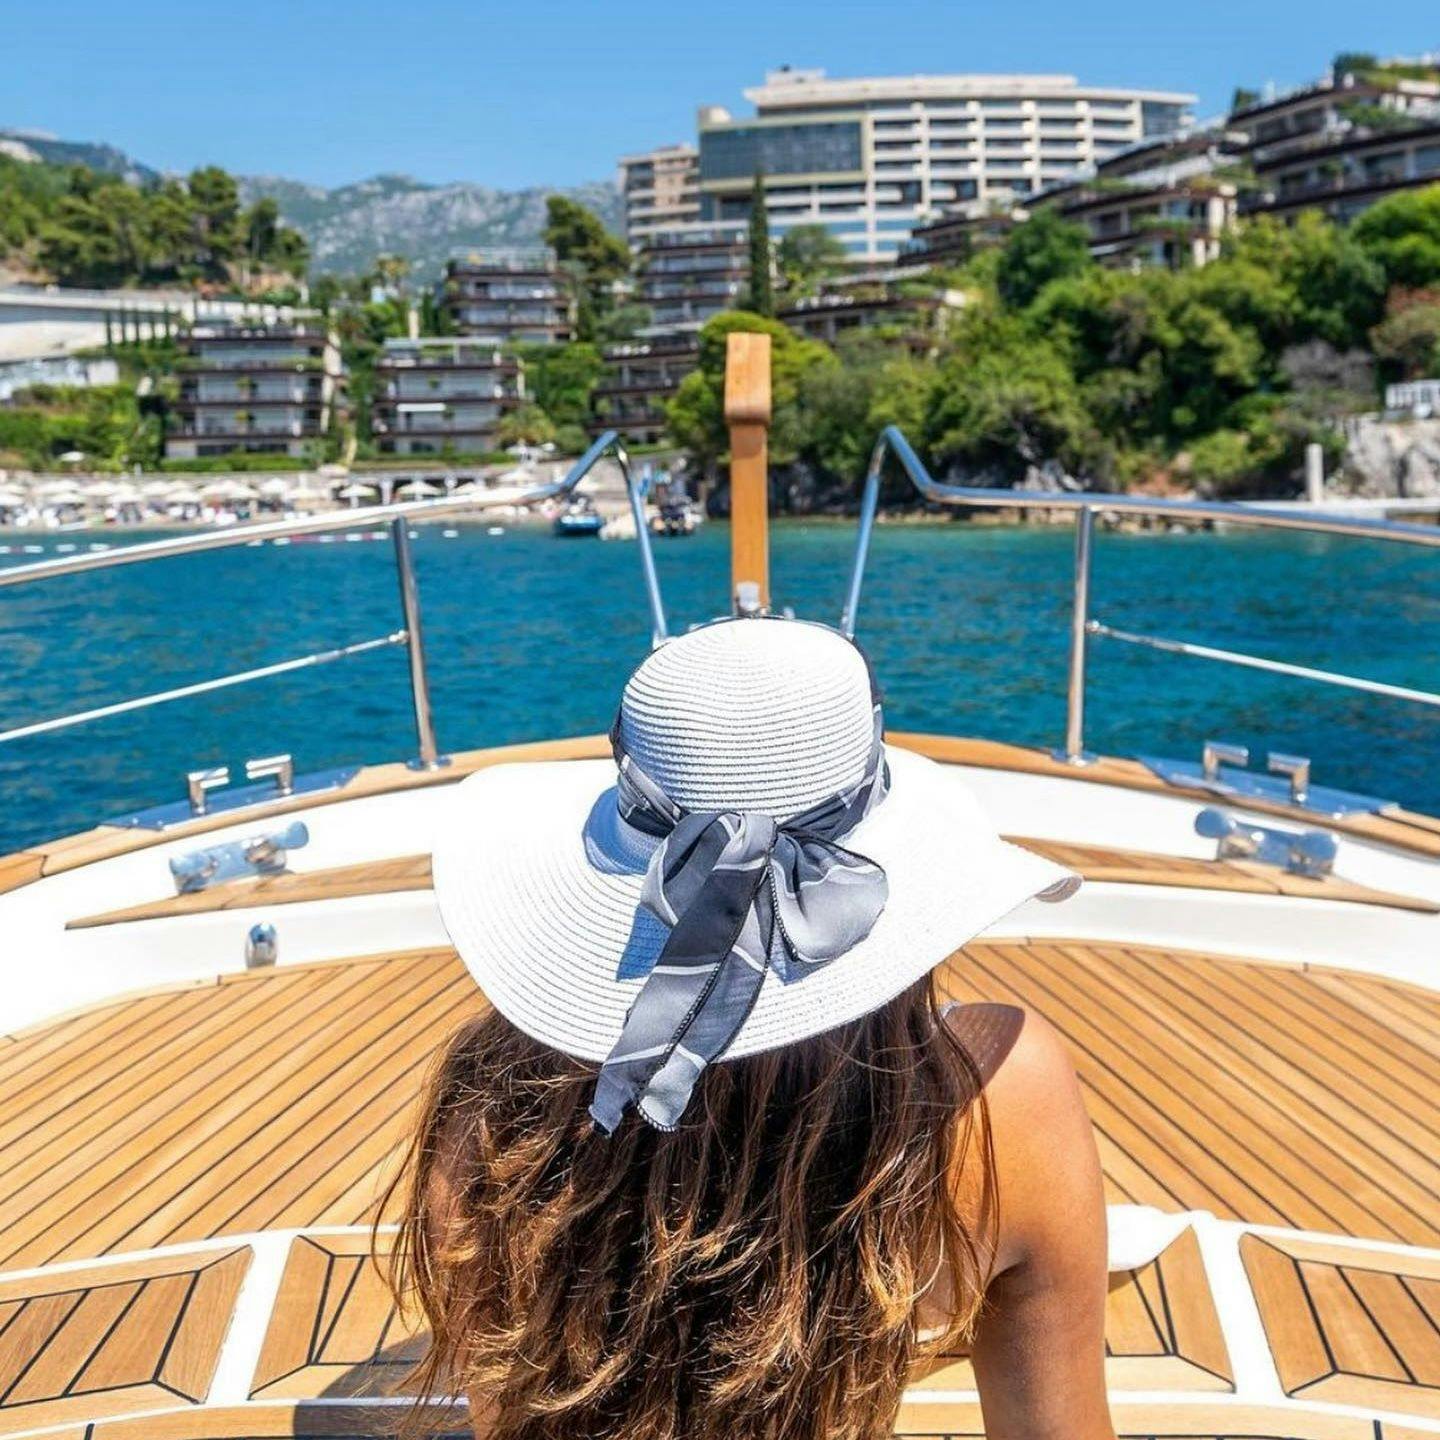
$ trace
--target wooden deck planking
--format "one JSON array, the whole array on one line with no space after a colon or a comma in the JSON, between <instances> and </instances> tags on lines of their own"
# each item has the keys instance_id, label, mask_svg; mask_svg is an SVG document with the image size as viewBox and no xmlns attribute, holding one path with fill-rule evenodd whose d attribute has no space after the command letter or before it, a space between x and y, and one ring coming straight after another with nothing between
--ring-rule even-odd
<instances>
[{"instance_id":1,"label":"wooden deck planking","mask_svg":"<svg viewBox=\"0 0 1440 1440\"><path fill-rule=\"evenodd\" d=\"M1411 1255L1297 1239L1246 1235L1240 1251L1255 1294L1284 1389L1294 1397L1390 1410L1440 1419L1440 1302L1440 1261Z\"/></svg>"},{"instance_id":2,"label":"wooden deck planking","mask_svg":"<svg viewBox=\"0 0 1440 1440\"><path fill-rule=\"evenodd\" d=\"M289 967L104 1005L0 1049L8 1100L0 1127L0 1267L11 1269L265 1228L367 1223L407 1132L419 1082L439 1042L483 1001L453 954L443 950ZM1086 1091L1111 1199L1214 1211L1223 1217L1424 1245L1439 1244L1440 1106L1433 1035L1419 1035L1420 1016L1440 1017L1440 997L1384 980L1254 965L1144 947L1058 942L974 942L945 970L943 984L958 998L1023 1002L1045 1013L1071 1046Z\"/></svg>"},{"instance_id":3,"label":"wooden deck planking","mask_svg":"<svg viewBox=\"0 0 1440 1440\"><path fill-rule=\"evenodd\" d=\"M336 1403L299 1402L293 1405L252 1405L101 1422L97 1426L52 1433L46 1440L394 1440L403 1408L398 1404L362 1407ZM1116 1427L1120 1440L1421 1440L1418 1431L1294 1407L1142 1404L1116 1406ZM984 1440L979 1408L974 1402L907 1404L902 1407L895 1433L910 1440ZM472 1432L459 1421L442 1422L429 1432L435 1440L472 1440Z\"/></svg>"},{"instance_id":4,"label":"wooden deck planking","mask_svg":"<svg viewBox=\"0 0 1440 1440\"><path fill-rule=\"evenodd\" d=\"M435 1046L466 1010L482 1002L448 950L258 973L231 983L178 992L185 1024L79 1103L38 1104L18 1119L29 1122L0 1154L0 1261L6 1268L198 1238L217 1232L264 1228L297 1161L312 1152L337 1156L343 1171L364 1137L366 1114L390 1117L380 1142L388 1153L404 1139L404 1112L393 1096L412 1104L419 1076ZM122 1003L93 1013L102 1028ZM300 1224L331 1219L322 1205ZM206 1028L211 1009L226 1023ZM89 1049L82 1027L71 1043Z\"/></svg>"},{"instance_id":5,"label":"wooden deck planking","mask_svg":"<svg viewBox=\"0 0 1440 1440\"><path fill-rule=\"evenodd\" d=\"M1105 1318L1106 1380L1110 1392L1170 1390L1204 1392L1233 1390L1233 1373L1194 1230L1188 1228L1154 1261L1140 1269L1110 1275ZM945 1356L927 1373L914 1379L911 1393L918 1397L927 1391L974 1390L974 1370L967 1356Z\"/></svg>"},{"instance_id":6,"label":"wooden deck planking","mask_svg":"<svg viewBox=\"0 0 1440 1440\"><path fill-rule=\"evenodd\" d=\"M1411 1041L1361 1011L1323 975L1140 947L1077 943L1013 944L973 942L945 975L950 993L961 999L1001 999L1030 1005L1046 1015L1071 1045L1111 1179L1134 1201L1211 1210L1224 1217L1429 1245L1440 1243L1435 1134L1440 1130L1440 1087L1415 1083L1425 1056ZM1374 982L1382 990L1440 1019L1440 997L1390 982ZM1116 1152L1128 1158L1125 1177L1117 1176Z\"/></svg>"},{"instance_id":7,"label":"wooden deck planking","mask_svg":"<svg viewBox=\"0 0 1440 1440\"><path fill-rule=\"evenodd\" d=\"M371 1396L401 1393L407 1371L425 1350L425 1332L400 1317L371 1252L368 1234L298 1237L292 1245L251 1390L251 1399Z\"/></svg>"},{"instance_id":8,"label":"wooden deck planking","mask_svg":"<svg viewBox=\"0 0 1440 1440\"><path fill-rule=\"evenodd\" d=\"M314 871L290 872L254 879L233 881L198 891L170 895L160 899L67 921L66 929L84 929L115 924L264 905L280 905L382 894L429 890L432 884L429 854L386 858Z\"/></svg>"},{"instance_id":9,"label":"wooden deck planking","mask_svg":"<svg viewBox=\"0 0 1440 1440\"><path fill-rule=\"evenodd\" d=\"M1203 1070L1209 1064L1236 1086L1254 1093L1273 1093L1292 1123L1287 1139L1291 1154L1318 1172L1340 1174L1345 1164L1358 1173L1349 1180L1365 1191L1370 1158L1381 1157L1390 1163L1394 1188L1409 1216L1431 1217L1435 1187L1440 1187L1440 1165L1420 1147L1400 1140L1375 1122L1368 1112L1369 1100L1347 1112L1337 1106L1336 1089L1345 1077L1331 1075L1329 1087L1304 1068L1309 1058L1303 1048L1286 1047L1288 1058L1276 1059L1277 1029L1257 1033L1255 1017L1262 1007L1238 991L1234 1015L1217 1016L1212 1005L1217 989L1230 982L1258 982L1282 973L1254 965L1242 974L1212 967L1196 978L1179 961L1133 974L1126 988L1112 983L1089 987L1095 1004L1125 1015L1135 1033L1152 1032L1163 1047L1186 1047L1203 1084L1211 1079ZM1268 1122L1250 1125L1239 1110L1246 1144L1267 1164L1275 1133ZM1388 1214L1388 1203L1381 1196L1375 1214ZM1327 1227L1347 1231L1354 1227L1347 1222Z\"/></svg>"},{"instance_id":10,"label":"wooden deck planking","mask_svg":"<svg viewBox=\"0 0 1440 1440\"><path fill-rule=\"evenodd\" d=\"M1310 898L1437 913L1440 908L1434 901L1371 888L1335 875L1308 878L1255 862L1206 859L1020 836L1006 836L1010 841L1071 869L1091 881L1121 884L1157 885L1292 898Z\"/></svg>"},{"instance_id":11,"label":"wooden deck planking","mask_svg":"<svg viewBox=\"0 0 1440 1440\"><path fill-rule=\"evenodd\" d=\"M61 1424L73 1419L204 1403L250 1256L248 1247L225 1253L184 1254L3 1283L0 1294L0 1435Z\"/></svg>"}]
</instances>

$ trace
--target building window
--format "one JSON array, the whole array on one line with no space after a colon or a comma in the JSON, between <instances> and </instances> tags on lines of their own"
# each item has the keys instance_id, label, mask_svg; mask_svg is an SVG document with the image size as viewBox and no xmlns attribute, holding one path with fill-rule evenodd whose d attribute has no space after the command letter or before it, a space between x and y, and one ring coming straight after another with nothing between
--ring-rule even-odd
<instances>
[{"instance_id":1,"label":"building window","mask_svg":"<svg viewBox=\"0 0 1440 1440\"><path fill-rule=\"evenodd\" d=\"M830 173L862 170L863 166L861 127L858 121L808 122L777 126L757 125L702 132L700 139L700 176L706 181L749 178L759 171L767 175Z\"/></svg>"}]
</instances>

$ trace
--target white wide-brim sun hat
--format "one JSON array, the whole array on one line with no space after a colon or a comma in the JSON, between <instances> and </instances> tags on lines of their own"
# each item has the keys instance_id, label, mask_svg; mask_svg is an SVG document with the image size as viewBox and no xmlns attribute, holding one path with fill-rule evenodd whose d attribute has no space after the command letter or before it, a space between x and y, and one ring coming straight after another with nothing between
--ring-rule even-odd
<instances>
[{"instance_id":1,"label":"white wide-brim sun hat","mask_svg":"<svg viewBox=\"0 0 1440 1440\"><path fill-rule=\"evenodd\" d=\"M460 956L486 996L511 1023L548 1046L588 1062L606 1059L669 932L640 902L646 869L659 841L630 826L619 814L612 760L501 765L478 772L451 791L433 850L434 887L443 921ZM619 719L626 751L686 810L753 810L785 820L862 776L873 738L874 714L868 669L858 650L835 631L803 622L745 619L703 627L666 643L645 660L626 686ZM883 867L889 887L884 910L866 938L844 955L789 983L768 971L755 1004L723 1059L742 1058L819 1034L877 1009L1030 898L1065 899L1079 887L1078 876L1038 856L1002 841L958 774L923 757L889 747L890 794L839 843Z\"/></svg>"}]
</instances>

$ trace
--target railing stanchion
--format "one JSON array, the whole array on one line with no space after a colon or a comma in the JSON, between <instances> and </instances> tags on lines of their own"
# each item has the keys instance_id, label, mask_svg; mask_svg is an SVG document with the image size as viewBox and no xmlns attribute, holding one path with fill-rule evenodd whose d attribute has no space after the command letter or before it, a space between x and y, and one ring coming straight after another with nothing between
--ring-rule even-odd
<instances>
[{"instance_id":1,"label":"railing stanchion","mask_svg":"<svg viewBox=\"0 0 1440 1440\"><path fill-rule=\"evenodd\" d=\"M418 747L416 768L433 769L446 762L439 757L429 691L418 588L410 546L409 519L403 516L392 520L391 526L409 664L410 684Z\"/></svg>"},{"instance_id":2,"label":"railing stanchion","mask_svg":"<svg viewBox=\"0 0 1440 1440\"><path fill-rule=\"evenodd\" d=\"M1076 522L1066 729L1063 759L1071 765L1085 765L1091 760L1084 747L1084 715L1086 692L1086 671L1094 510L1088 505L1077 510Z\"/></svg>"}]
</instances>

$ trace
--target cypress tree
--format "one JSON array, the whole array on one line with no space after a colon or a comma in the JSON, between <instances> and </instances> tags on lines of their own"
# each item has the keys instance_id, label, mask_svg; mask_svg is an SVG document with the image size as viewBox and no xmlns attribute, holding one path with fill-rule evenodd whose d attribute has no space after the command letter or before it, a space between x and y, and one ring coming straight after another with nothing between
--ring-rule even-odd
<instances>
[{"instance_id":1,"label":"cypress tree","mask_svg":"<svg viewBox=\"0 0 1440 1440\"><path fill-rule=\"evenodd\" d=\"M775 310L771 267L771 251L768 230L763 172L757 171L754 177L749 223L749 309L755 313L772 318Z\"/></svg>"}]
</instances>

